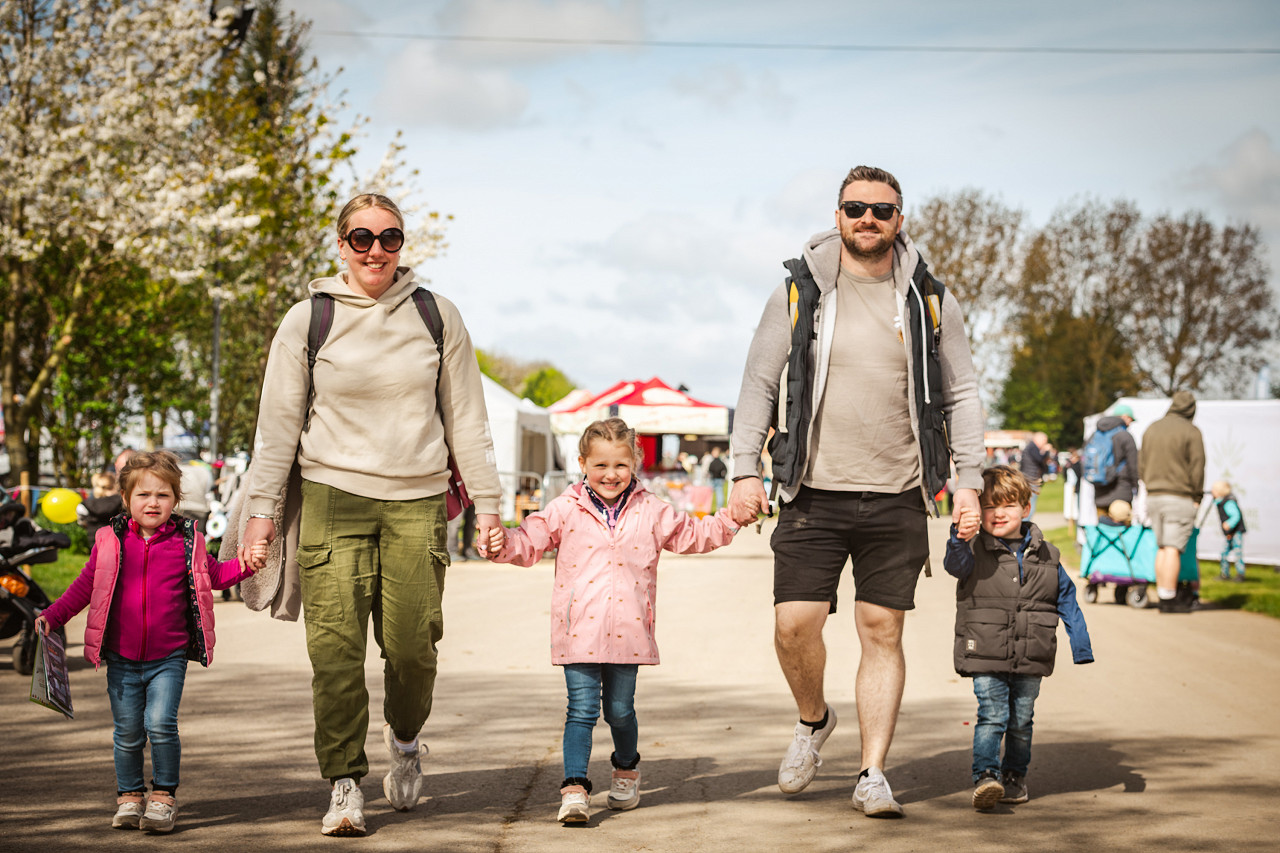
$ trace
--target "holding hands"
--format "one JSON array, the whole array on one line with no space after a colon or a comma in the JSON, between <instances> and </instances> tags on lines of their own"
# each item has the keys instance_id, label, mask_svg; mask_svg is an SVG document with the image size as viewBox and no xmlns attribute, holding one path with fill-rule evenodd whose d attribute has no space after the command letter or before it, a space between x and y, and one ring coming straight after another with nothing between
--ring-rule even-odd
<instances>
[{"instance_id":1,"label":"holding hands","mask_svg":"<svg viewBox=\"0 0 1280 853\"><path fill-rule=\"evenodd\" d=\"M977 491L972 489L958 489L953 498L953 504L952 523L956 525L958 538L966 541L975 537L980 527L981 511Z\"/></svg>"},{"instance_id":2,"label":"holding hands","mask_svg":"<svg viewBox=\"0 0 1280 853\"><path fill-rule=\"evenodd\" d=\"M762 480L755 477L745 477L734 482L729 499L728 506L732 520L740 527L744 527L757 521L759 513L767 506L767 499Z\"/></svg>"},{"instance_id":3,"label":"holding hands","mask_svg":"<svg viewBox=\"0 0 1280 853\"><path fill-rule=\"evenodd\" d=\"M243 569L255 573L265 567L267 558L268 542L264 539L260 539L252 544L249 548L247 555L245 545L242 541L238 548L238 558Z\"/></svg>"},{"instance_id":4,"label":"holding hands","mask_svg":"<svg viewBox=\"0 0 1280 853\"><path fill-rule=\"evenodd\" d=\"M477 514L477 536L475 542L477 548L482 555L489 558L497 555L505 543L505 528L497 514Z\"/></svg>"}]
</instances>

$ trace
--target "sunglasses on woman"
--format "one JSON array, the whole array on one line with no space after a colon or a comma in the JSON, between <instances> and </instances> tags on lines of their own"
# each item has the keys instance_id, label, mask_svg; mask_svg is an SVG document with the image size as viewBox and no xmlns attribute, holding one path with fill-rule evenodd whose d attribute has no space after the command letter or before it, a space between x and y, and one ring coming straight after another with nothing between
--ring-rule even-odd
<instances>
[{"instance_id":1,"label":"sunglasses on woman","mask_svg":"<svg viewBox=\"0 0 1280 853\"><path fill-rule=\"evenodd\" d=\"M375 240L380 243L384 251L391 253L396 253L402 248L404 241L404 232L398 228L389 228L376 235L368 228L357 228L349 231L343 238L356 253L367 253L372 247Z\"/></svg>"},{"instance_id":2,"label":"sunglasses on woman","mask_svg":"<svg viewBox=\"0 0 1280 853\"><path fill-rule=\"evenodd\" d=\"M876 220L887 221L891 219L895 212L900 211L900 207L896 204L890 203L868 203L857 201L847 201L840 204L845 216L852 220L859 220L869 208Z\"/></svg>"}]
</instances>

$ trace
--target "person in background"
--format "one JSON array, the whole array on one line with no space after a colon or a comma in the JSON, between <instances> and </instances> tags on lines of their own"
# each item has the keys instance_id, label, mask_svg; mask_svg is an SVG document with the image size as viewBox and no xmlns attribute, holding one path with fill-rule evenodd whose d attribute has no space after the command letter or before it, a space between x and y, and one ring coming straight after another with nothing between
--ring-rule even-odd
<instances>
[{"instance_id":1,"label":"person in background","mask_svg":"<svg viewBox=\"0 0 1280 853\"><path fill-rule=\"evenodd\" d=\"M117 475L110 472L99 472L92 475L92 495L81 502L76 508L78 524L85 528L91 544L94 540L98 530L107 525L113 517L125 510L125 504L119 492Z\"/></svg>"},{"instance_id":2,"label":"person in background","mask_svg":"<svg viewBox=\"0 0 1280 853\"><path fill-rule=\"evenodd\" d=\"M1037 502L1045 477L1050 470L1054 450L1045 432L1035 432L1023 449L1020 460L1020 470L1031 486L1030 512L1028 519L1034 518Z\"/></svg>"},{"instance_id":3,"label":"person in background","mask_svg":"<svg viewBox=\"0 0 1280 853\"><path fill-rule=\"evenodd\" d=\"M1203 493L1205 454L1202 433L1192 422L1196 412L1196 400L1191 391L1181 390L1174 394L1166 414L1145 430L1139 456L1139 465L1147 492L1147 513L1156 537L1157 551L1155 569L1159 610L1163 613L1186 613L1194 609L1196 597L1192 589L1179 584L1182 553L1190 539Z\"/></svg>"},{"instance_id":4,"label":"person in background","mask_svg":"<svg viewBox=\"0 0 1280 853\"><path fill-rule=\"evenodd\" d=\"M1219 479L1211 486L1211 491L1225 541L1221 557L1221 565L1220 580L1230 580L1230 568L1233 561L1237 570L1235 580L1242 583L1245 579L1246 565L1243 556L1243 538L1246 527L1241 509L1228 481Z\"/></svg>"}]
</instances>

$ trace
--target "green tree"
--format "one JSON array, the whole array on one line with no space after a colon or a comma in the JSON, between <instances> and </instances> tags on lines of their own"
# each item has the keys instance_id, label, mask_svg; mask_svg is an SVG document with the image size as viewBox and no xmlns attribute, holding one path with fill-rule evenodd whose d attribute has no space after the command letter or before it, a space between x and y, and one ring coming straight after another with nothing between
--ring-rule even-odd
<instances>
[{"instance_id":1,"label":"green tree","mask_svg":"<svg viewBox=\"0 0 1280 853\"><path fill-rule=\"evenodd\" d=\"M526 377L519 393L521 397L527 398L539 406L546 407L561 399L576 387L575 383L556 368L548 366L540 369Z\"/></svg>"}]
</instances>

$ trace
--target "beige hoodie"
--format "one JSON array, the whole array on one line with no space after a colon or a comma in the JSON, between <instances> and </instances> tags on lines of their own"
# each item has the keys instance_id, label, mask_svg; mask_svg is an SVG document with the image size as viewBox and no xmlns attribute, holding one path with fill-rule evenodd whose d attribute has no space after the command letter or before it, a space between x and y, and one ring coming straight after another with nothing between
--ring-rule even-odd
<instances>
[{"instance_id":1,"label":"beige hoodie","mask_svg":"<svg viewBox=\"0 0 1280 853\"><path fill-rule=\"evenodd\" d=\"M351 290L342 275L311 281L310 293L330 293L336 302L332 327L316 358L314 373L315 395L309 429L302 432L308 391L307 339L311 313L310 299L292 307L280 324L271 347L263 387L248 507L250 513L273 514L296 456L303 479L365 497L384 500L409 500L442 494L447 487L447 459L450 448L478 513L498 513L500 489L477 360L467 331L453 302L435 295L444 326L444 367L439 380L440 401L436 400L438 356L435 342L410 297L419 284L411 268L400 267L390 288L376 300Z\"/></svg>"}]
</instances>

